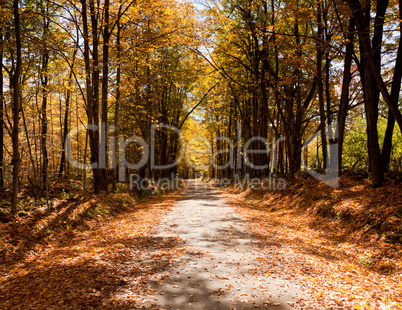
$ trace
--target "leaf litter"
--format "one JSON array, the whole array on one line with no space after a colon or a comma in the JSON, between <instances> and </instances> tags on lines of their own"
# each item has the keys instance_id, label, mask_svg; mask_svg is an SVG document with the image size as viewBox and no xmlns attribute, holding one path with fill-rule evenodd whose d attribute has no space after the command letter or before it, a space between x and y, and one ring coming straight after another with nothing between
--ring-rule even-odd
<instances>
[{"instance_id":1,"label":"leaf litter","mask_svg":"<svg viewBox=\"0 0 402 310\"><path fill-rule=\"evenodd\" d=\"M78 212L79 214L70 214L61 221L48 216L40 220L44 222L6 224L1 227L2 234L1 239L2 244L0 276L0 309L17 309L21 308L38 309L129 309L136 308L137 300L147 292L146 284L148 277L161 268L170 264L173 258L188 250L178 246L182 241L178 238L153 237L152 230L158 222L180 196L180 191L173 191L140 204L131 199L122 212L117 212L113 215L80 219L80 225L59 226L64 222L74 223L74 218L83 213L76 210L84 209L93 204L99 203L120 204L122 197L103 196L81 205L71 213ZM44 224L52 228L52 232L44 237L40 230L32 229ZM59 210L58 216L67 213Z\"/></svg>"},{"instance_id":2,"label":"leaf litter","mask_svg":"<svg viewBox=\"0 0 402 310\"><path fill-rule=\"evenodd\" d=\"M276 275L301 283L307 290L297 301L294 307L304 309L402 309L402 246L397 243L387 243L384 239L384 233L378 224L367 233L366 218L375 223L394 222L390 230L401 224L393 215L402 197L401 188L390 185L380 189L372 189L369 184L357 184L348 178L342 178L340 188L333 190L312 180L304 180L290 186L286 191L276 191L266 192L250 190L246 191L232 188L222 191L226 199L246 221L255 238L260 240L260 248L263 253L259 266L261 272L272 276ZM336 211L333 218L330 213L324 214L319 210L329 210L328 205ZM344 220L337 216L343 207L344 214L353 214Z\"/></svg>"}]
</instances>

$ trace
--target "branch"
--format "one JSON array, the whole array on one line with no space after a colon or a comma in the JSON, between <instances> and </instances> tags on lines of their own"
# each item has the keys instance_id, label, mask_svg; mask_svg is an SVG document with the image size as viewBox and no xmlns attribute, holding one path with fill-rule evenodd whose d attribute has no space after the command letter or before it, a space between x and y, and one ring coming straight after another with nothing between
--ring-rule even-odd
<instances>
[{"instance_id":1,"label":"branch","mask_svg":"<svg viewBox=\"0 0 402 310\"><path fill-rule=\"evenodd\" d=\"M223 78L223 76L218 82L207 91L201 99L186 115L182 121L179 126L179 128L180 130L186 120L189 116L203 101L214 88L220 83Z\"/></svg>"}]
</instances>

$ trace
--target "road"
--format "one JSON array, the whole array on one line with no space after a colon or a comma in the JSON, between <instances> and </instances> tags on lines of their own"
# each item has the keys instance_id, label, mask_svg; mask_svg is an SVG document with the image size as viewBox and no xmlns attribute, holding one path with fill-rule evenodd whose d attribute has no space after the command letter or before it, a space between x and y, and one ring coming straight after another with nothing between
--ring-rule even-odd
<instances>
[{"instance_id":1,"label":"road","mask_svg":"<svg viewBox=\"0 0 402 310\"><path fill-rule=\"evenodd\" d=\"M184 246L190 249L186 254L175 259L171 268L162 270L151 277L149 287L153 292L145 307L154 307L166 309L276 309L293 309L294 298L303 292L300 286L292 282L259 272L259 261L258 241L247 231L247 224L224 200L217 190L205 184L193 180L186 184L186 189L182 197L157 228L155 236L165 238L178 236L184 241Z\"/></svg>"}]
</instances>

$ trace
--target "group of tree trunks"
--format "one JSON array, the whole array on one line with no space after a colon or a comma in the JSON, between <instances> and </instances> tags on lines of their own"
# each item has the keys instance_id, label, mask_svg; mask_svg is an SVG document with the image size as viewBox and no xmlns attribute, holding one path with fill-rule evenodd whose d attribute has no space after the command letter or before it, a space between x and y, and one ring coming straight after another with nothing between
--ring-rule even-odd
<instances>
[{"instance_id":1,"label":"group of tree trunks","mask_svg":"<svg viewBox=\"0 0 402 310\"><path fill-rule=\"evenodd\" d=\"M12 168L12 190L11 211L15 213L17 209L21 170L21 126L28 133L25 112L24 89L27 83L37 83L36 101L40 123L39 156L27 136L29 160L32 167L25 169L32 184L40 188L42 196L49 197L49 175L63 176L69 167L64 143L72 126L73 101L77 116L81 100L86 116L85 123L89 126L84 136L77 136L77 154L87 161L86 150L89 144L89 162L97 164L92 167L94 193L117 188L119 165L116 158L119 153L119 137L137 134L151 147L151 125L162 124L182 129L189 116L202 104L205 111L205 121L211 125L212 148L218 154L213 159L222 169L210 169L212 177L231 177L235 174L250 173L254 178L274 173L287 173L293 176L301 169L307 153L304 144L312 133L320 134L322 161L316 163L317 168L334 168L341 170L348 112L356 106L351 103L351 87L361 90L367 124L367 152L374 186L381 186L390 163L395 122L402 131L402 115L398 105L402 74L402 40L396 38L392 75L390 83L381 69L385 46L384 31L390 7L399 14L392 24L402 33L402 0L397 3L381 0L374 3L360 0L303 2L295 0L288 3L272 0L237 0L210 7L204 13L208 22L204 28L213 33L214 51L207 56L197 33L193 8L170 1L145 3L132 0L119 3L114 1L72 0L66 4L42 0L34 4L13 0L12 4L0 0L4 17L0 23L0 146L0 188L4 189L7 166L4 153L6 140L13 146L8 151ZM49 168L49 114L54 77L59 55L66 63L63 111L60 107L60 149L58 169ZM155 130L154 148L158 150L152 163L166 166L175 161L182 147L177 133L167 128ZM160 170L152 168L150 156L138 172L141 177L161 178L176 174L176 167ZM388 117L384 140L380 141L377 125L381 99L386 103ZM343 64L339 99L334 94L334 74L330 68L335 62ZM25 62L25 40L36 43L38 62ZM274 157L265 152L253 153L247 158L242 150L244 143L255 137L267 139L250 142L249 149L268 149ZM131 145L132 152L126 158L135 163L143 150L137 145ZM189 92L198 87L198 96L189 106ZM357 68L359 87L352 83L357 79L353 68ZM341 45L334 41L335 36L343 38ZM250 162L257 166L268 166L263 169L254 169ZM220 139L213 137L228 137L233 143ZM10 81L6 89L4 72ZM203 86L201 79L213 81ZM335 145L339 147L340 152L333 152ZM30 169L34 172L35 177L29 177Z\"/></svg>"}]
</instances>

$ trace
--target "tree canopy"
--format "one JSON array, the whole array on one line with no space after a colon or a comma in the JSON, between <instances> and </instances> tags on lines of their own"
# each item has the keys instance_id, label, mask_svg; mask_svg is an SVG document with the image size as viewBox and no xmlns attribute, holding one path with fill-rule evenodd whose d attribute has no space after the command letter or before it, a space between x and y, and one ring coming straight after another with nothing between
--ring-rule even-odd
<instances>
[{"instance_id":1,"label":"tree canopy","mask_svg":"<svg viewBox=\"0 0 402 310\"><path fill-rule=\"evenodd\" d=\"M161 178L174 175L188 176L198 171L215 179L247 174L259 177L278 173L293 176L304 170L325 171L359 169L369 171L374 186L381 186L386 172L400 172L402 119L400 104L401 66L401 10L398 1L362 2L358 1L244 0L207 1L196 4L186 1L116 1L112 0L92 1L23 1L1 2L0 39L0 58L2 62L0 93L0 185L2 189L13 188L12 211L16 211L19 188L27 186L39 196L49 198L49 183L69 175L86 179L96 193L115 189L118 182L126 181L129 173L136 172L143 178ZM192 163L209 159L207 164L175 164L187 147L182 141L189 141L204 155L190 156ZM205 142L195 142L195 136L201 137Z\"/></svg>"}]
</instances>

